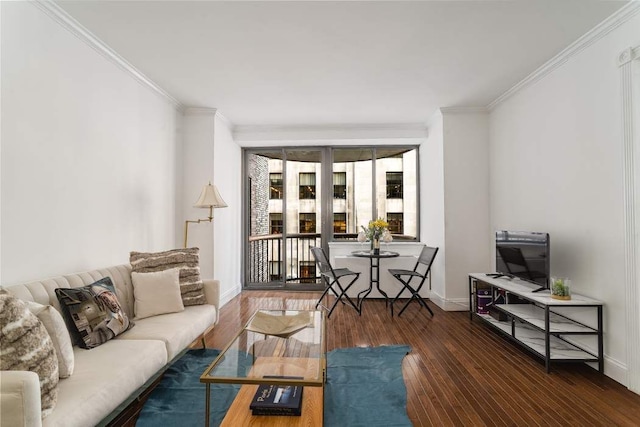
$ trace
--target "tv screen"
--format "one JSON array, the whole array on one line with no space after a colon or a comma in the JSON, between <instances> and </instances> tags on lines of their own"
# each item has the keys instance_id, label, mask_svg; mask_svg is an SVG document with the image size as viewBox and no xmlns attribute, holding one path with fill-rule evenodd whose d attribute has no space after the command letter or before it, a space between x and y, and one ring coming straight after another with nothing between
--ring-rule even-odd
<instances>
[{"instance_id":1,"label":"tv screen","mask_svg":"<svg viewBox=\"0 0 640 427\"><path fill-rule=\"evenodd\" d=\"M496 271L501 274L519 278L537 284L544 289L548 289L550 276L550 242L549 233L512 231L496 231Z\"/></svg>"}]
</instances>

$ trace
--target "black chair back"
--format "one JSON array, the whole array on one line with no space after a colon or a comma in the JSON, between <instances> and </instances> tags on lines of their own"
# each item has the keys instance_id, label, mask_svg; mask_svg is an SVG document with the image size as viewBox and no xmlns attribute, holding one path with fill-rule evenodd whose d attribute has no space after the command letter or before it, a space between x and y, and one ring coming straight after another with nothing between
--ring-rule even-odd
<instances>
[{"instance_id":1,"label":"black chair back","mask_svg":"<svg viewBox=\"0 0 640 427\"><path fill-rule=\"evenodd\" d=\"M418 267L422 264L426 265L427 268L424 274L426 276L428 272L429 272L437 253L439 249L438 247L433 247L425 246L422 250L414 269L417 272Z\"/></svg>"},{"instance_id":2,"label":"black chair back","mask_svg":"<svg viewBox=\"0 0 640 427\"><path fill-rule=\"evenodd\" d=\"M331 277L335 277L335 274L333 273L333 269L324 251L321 247L311 247L310 250L319 268L322 275L327 275Z\"/></svg>"}]
</instances>

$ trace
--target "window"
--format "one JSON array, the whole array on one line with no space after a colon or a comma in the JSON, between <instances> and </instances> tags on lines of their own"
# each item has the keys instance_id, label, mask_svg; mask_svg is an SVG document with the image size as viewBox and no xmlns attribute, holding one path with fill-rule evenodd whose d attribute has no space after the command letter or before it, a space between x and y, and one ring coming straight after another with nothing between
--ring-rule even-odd
<instances>
[{"instance_id":1,"label":"window","mask_svg":"<svg viewBox=\"0 0 640 427\"><path fill-rule=\"evenodd\" d=\"M316 213L299 213L299 233L316 233Z\"/></svg>"},{"instance_id":2,"label":"window","mask_svg":"<svg viewBox=\"0 0 640 427\"><path fill-rule=\"evenodd\" d=\"M356 241L361 228L377 218L385 218L389 223L395 239L403 241L417 241L419 234L420 203L418 163L420 147L393 145L389 146L338 145L334 146L257 147L243 148L242 222L243 236L243 285L249 288L278 285L285 289L296 289L301 273L300 261L310 261L309 246L325 246L335 241ZM316 277L316 282L303 284L304 289L324 289ZM282 262L280 266L271 265L270 261ZM321 273L316 266L316 275Z\"/></svg>"},{"instance_id":3,"label":"window","mask_svg":"<svg viewBox=\"0 0 640 427\"><path fill-rule=\"evenodd\" d=\"M282 234L283 228L283 222L282 213L270 213L269 215L270 227L270 234Z\"/></svg>"},{"instance_id":4,"label":"window","mask_svg":"<svg viewBox=\"0 0 640 427\"><path fill-rule=\"evenodd\" d=\"M403 213L387 213L387 221L389 224L388 230L393 234L403 234Z\"/></svg>"},{"instance_id":5,"label":"window","mask_svg":"<svg viewBox=\"0 0 640 427\"><path fill-rule=\"evenodd\" d=\"M346 172L333 172L333 199L346 199Z\"/></svg>"},{"instance_id":6,"label":"window","mask_svg":"<svg viewBox=\"0 0 640 427\"><path fill-rule=\"evenodd\" d=\"M316 266L314 261L300 261L299 266L299 279L300 283L316 283Z\"/></svg>"},{"instance_id":7,"label":"window","mask_svg":"<svg viewBox=\"0 0 640 427\"><path fill-rule=\"evenodd\" d=\"M270 199L283 199L283 182L282 173L269 173L270 185Z\"/></svg>"},{"instance_id":8,"label":"window","mask_svg":"<svg viewBox=\"0 0 640 427\"><path fill-rule=\"evenodd\" d=\"M315 173L299 173L299 199L316 199L316 180Z\"/></svg>"},{"instance_id":9,"label":"window","mask_svg":"<svg viewBox=\"0 0 640 427\"><path fill-rule=\"evenodd\" d=\"M281 279L282 263L282 261L270 261L269 267L270 279L272 281L277 281Z\"/></svg>"},{"instance_id":10,"label":"window","mask_svg":"<svg viewBox=\"0 0 640 427\"><path fill-rule=\"evenodd\" d=\"M403 199L403 172L386 172L386 199Z\"/></svg>"},{"instance_id":11,"label":"window","mask_svg":"<svg viewBox=\"0 0 640 427\"><path fill-rule=\"evenodd\" d=\"M346 233L346 213L334 213L334 217L333 224L334 233Z\"/></svg>"}]
</instances>

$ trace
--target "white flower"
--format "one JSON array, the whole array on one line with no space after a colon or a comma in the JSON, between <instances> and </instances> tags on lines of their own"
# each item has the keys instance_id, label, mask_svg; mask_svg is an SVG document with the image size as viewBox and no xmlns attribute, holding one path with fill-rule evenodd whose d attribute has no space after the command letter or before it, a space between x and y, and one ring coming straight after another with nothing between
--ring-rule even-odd
<instances>
[{"instance_id":1,"label":"white flower","mask_svg":"<svg viewBox=\"0 0 640 427\"><path fill-rule=\"evenodd\" d=\"M392 241L393 239L392 235L391 234L388 229L385 229L384 233L383 231L382 240L383 242L388 243Z\"/></svg>"},{"instance_id":2,"label":"white flower","mask_svg":"<svg viewBox=\"0 0 640 427\"><path fill-rule=\"evenodd\" d=\"M367 237L363 230L358 233L357 240L358 242L362 243L366 241L367 239Z\"/></svg>"}]
</instances>

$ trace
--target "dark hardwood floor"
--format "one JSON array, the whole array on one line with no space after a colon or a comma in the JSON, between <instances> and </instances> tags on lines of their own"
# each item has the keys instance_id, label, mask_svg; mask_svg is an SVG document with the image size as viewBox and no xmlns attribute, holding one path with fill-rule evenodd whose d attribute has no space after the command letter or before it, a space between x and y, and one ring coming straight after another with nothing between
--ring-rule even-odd
<instances>
[{"instance_id":1,"label":"dark hardwood floor","mask_svg":"<svg viewBox=\"0 0 640 427\"><path fill-rule=\"evenodd\" d=\"M407 390L407 412L414 426L640 426L640 396L586 365L578 364L552 366L552 372L548 375L541 360L532 356L478 321L470 322L468 312L446 312L429 302L435 314L433 318L414 301L401 317L391 317L382 300L366 300L361 317L349 306L338 306L327 323L328 350L345 347L408 344L413 349L403 360L403 374ZM310 292L245 291L221 308L219 323L206 338L208 347L222 349L257 309L313 309L320 293ZM112 425L133 426L147 393L131 407ZM201 346L201 341L193 343L194 348Z\"/></svg>"},{"instance_id":2,"label":"dark hardwood floor","mask_svg":"<svg viewBox=\"0 0 640 427\"><path fill-rule=\"evenodd\" d=\"M349 306L338 306L327 323L328 350L345 347L408 344L413 349L403 360L403 371L408 397L407 412L415 426L533 426L538 425L613 426L640 426L640 396L586 365L553 364L551 373L547 374L541 359L532 356L478 321L470 322L468 312L446 312L429 302L435 314L433 318L414 301L401 317L391 317L382 300L366 300L361 317ZM320 293L244 291L222 308L219 323L206 340L209 347L222 348L257 309L312 309Z\"/></svg>"}]
</instances>

